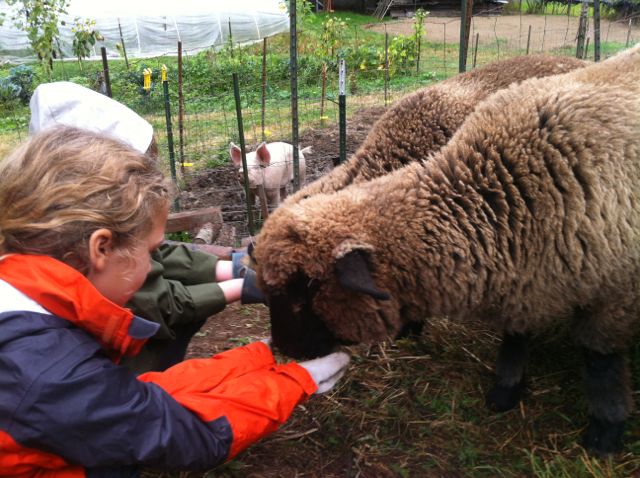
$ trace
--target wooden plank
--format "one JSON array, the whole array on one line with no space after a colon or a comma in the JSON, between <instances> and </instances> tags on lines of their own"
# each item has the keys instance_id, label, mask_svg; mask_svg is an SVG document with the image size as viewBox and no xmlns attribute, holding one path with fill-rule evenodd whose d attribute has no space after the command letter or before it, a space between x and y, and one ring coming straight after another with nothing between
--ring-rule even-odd
<instances>
[{"instance_id":1,"label":"wooden plank","mask_svg":"<svg viewBox=\"0 0 640 478\"><path fill-rule=\"evenodd\" d=\"M200 244L180 242L178 241L165 240L164 243L174 245L180 245L192 250L203 252L215 255L220 259L227 260L231 260L231 255L233 252L246 251L246 246L238 248L224 246L213 244Z\"/></svg>"},{"instance_id":2,"label":"wooden plank","mask_svg":"<svg viewBox=\"0 0 640 478\"><path fill-rule=\"evenodd\" d=\"M210 222L214 223L218 223L222 221L220 207L210 207L199 209L179 212L170 214L167 223L165 231L167 233L171 233L183 231L188 232L196 230L201 227L204 223Z\"/></svg>"}]
</instances>

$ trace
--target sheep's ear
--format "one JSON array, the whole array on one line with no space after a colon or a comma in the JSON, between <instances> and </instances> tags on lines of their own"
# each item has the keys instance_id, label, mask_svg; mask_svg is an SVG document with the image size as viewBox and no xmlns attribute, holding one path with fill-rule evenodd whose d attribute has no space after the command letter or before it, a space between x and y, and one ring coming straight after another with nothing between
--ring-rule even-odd
<instances>
[{"instance_id":1,"label":"sheep's ear","mask_svg":"<svg viewBox=\"0 0 640 478\"><path fill-rule=\"evenodd\" d=\"M260 166L265 167L269 166L271 158L271 156L267 146L266 142L262 142L259 146L256 151L256 155L258 159Z\"/></svg>"},{"instance_id":2,"label":"sheep's ear","mask_svg":"<svg viewBox=\"0 0 640 478\"><path fill-rule=\"evenodd\" d=\"M337 259L335 263L335 268L340 284L347 289L357 292L369 295L374 298L380 300L390 300L389 294L379 290L372 279L367 259L366 254L363 250L355 249L348 252Z\"/></svg>"},{"instance_id":3,"label":"sheep's ear","mask_svg":"<svg viewBox=\"0 0 640 478\"><path fill-rule=\"evenodd\" d=\"M241 150L237 145L232 142L230 142L230 157L232 162L236 167L240 167L241 165Z\"/></svg>"}]
</instances>

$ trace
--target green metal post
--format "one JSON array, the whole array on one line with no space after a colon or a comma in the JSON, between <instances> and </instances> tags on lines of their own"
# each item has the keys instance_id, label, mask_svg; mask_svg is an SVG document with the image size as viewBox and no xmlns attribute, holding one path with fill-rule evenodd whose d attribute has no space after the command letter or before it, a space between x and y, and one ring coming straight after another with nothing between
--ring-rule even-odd
<instances>
[{"instance_id":1,"label":"green metal post","mask_svg":"<svg viewBox=\"0 0 640 478\"><path fill-rule=\"evenodd\" d=\"M346 162L346 67L345 60L341 58L339 66L339 139L340 163Z\"/></svg>"},{"instance_id":2,"label":"green metal post","mask_svg":"<svg viewBox=\"0 0 640 478\"><path fill-rule=\"evenodd\" d=\"M290 0L289 12L290 16L290 52L291 104L292 126L293 165L294 171L294 191L298 191L300 187L299 154L299 128L298 105L297 67L297 27L296 4L296 0Z\"/></svg>"},{"instance_id":3,"label":"green metal post","mask_svg":"<svg viewBox=\"0 0 640 478\"><path fill-rule=\"evenodd\" d=\"M255 235L255 229L252 206L250 201L251 193L249 186L248 170L246 160L246 150L244 133L242 115L238 76L236 72L232 73L233 83L238 128L243 170L243 178L244 182L247 207L248 226L250 235Z\"/></svg>"}]
</instances>

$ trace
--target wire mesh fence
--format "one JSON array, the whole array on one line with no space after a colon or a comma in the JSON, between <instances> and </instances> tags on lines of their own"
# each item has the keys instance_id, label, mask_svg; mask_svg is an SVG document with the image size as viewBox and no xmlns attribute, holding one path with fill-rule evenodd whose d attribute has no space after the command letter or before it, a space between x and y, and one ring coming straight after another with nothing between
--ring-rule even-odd
<instances>
[{"instance_id":1,"label":"wire mesh fence","mask_svg":"<svg viewBox=\"0 0 640 478\"><path fill-rule=\"evenodd\" d=\"M240 104L245 142L248 152L254 151L260 142L291 141L292 135L290 67L287 36L280 36L251 46L229 45L223 50L192 54L184 51L182 59L182 91L179 95L178 70L174 55L134 62L126 71L119 60L111 75L113 97L135 110L152 124L157 137L161 157L168 170L169 155L165 104L170 108L178 184L183 186L190 177L204 169L231 168L229 146L231 142L239 144L238 121L231 74L238 72ZM301 133L310 129L337 128L339 116L338 105L338 60L343 57L347 65L347 121L357 110L388 105L407 93L458 73L461 17L456 14L426 16L423 36L416 42L413 18L348 27L350 31L331 52L321 44L320 38L302 30L297 42L300 50L297 63L299 128ZM509 13L500 8L475 12L471 20L467 58L467 69L512 56L540 53L575 57L579 20L571 4L549 4L542 14L532 15L524 13L521 0ZM633 16L615 20L601 19L600 30L603 58L634 43L640 35ZM97 90L104 89L104 75L99 64L87 64L80 72L70 64L60 63L54 70L54 80L71 80ZM228 206L228 217L242 232L246 231L247 211L240 181L216 186L220 193L237 198L238 204ZM165 100L159 72L164 63L168 66L169 100ZM142 73L145 68L153 71L151 87L145 90ZM593 47L587 43L584 58L593 59ZM594 36L593 20L589 17L587 39ZM26 122L21 122L18 133L20 138L26 136Z\"/></svg>"}]
</instances>

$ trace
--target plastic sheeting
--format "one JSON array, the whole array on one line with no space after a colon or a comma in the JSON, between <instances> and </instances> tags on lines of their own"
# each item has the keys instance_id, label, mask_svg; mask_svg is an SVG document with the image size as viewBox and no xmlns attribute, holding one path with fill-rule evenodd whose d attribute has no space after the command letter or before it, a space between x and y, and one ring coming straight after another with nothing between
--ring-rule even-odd
<instances>
[{"instance_id":1,"label":"plastic sheeting","mask_svg":"<svg viewBox=\"0 0 640 478\"><path fill-rule=\"evenodd\" d=\"M105 46L109 57L121 57L115 45L122 42L120 32L129 58L144 58L177 54L177 42L181 41L184 52L193 53L212 47L222 47L229 39L229 31L234 44L255 42L272 35L289 30L289 19L283 0L179 0L171 2L163 0L108 0L101 2L85 0L71 0L66 13L61 18L67 24L59 26L61 39L60 45L64 58L74 59L72 48L73 34L71 30L77 18L95 20L97 29L104 38L104 42L97 42L91 59L100 59L100 47ZM4 62L21 63L34 60L35 56L29 45L26 33L16 28L11 18L15 15L16 6L11 6L0 0L0 12L5 14L4 24L0 28L0 60Z\"/></svg>"}]
</instances>

